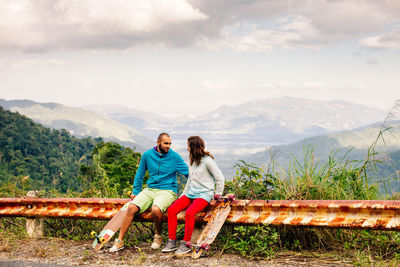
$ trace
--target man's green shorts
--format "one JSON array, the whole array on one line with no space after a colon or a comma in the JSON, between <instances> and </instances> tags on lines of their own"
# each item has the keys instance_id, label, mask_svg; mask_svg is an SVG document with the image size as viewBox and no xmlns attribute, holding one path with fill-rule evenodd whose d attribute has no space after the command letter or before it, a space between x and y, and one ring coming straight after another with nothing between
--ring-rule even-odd
<instances>
[{"instance_id":1,"label":"man's green shorts","mask_svg":"<svg viewBox=\"0 0 400 267\"><path fill-rule=\"evenodd\" d=\"M140 208L140 213L142 213L148 209L153 205L157 206L164 213L170 205L177 199L177 194L170 190L165 190L150 188L145 188L129 203L134 204Z\"/></svg>"}]
</instances>

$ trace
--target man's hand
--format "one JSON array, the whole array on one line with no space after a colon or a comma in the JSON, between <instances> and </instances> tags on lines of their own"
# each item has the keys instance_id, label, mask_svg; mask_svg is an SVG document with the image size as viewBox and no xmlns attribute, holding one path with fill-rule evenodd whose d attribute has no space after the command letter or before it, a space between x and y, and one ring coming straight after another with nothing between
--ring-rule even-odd
<instances>
[{"instance_id":1,"label":"man's hand","mask_svg":"<svg viewBox=\"0 0 400 267\"><path fill-rule=\"evenodd\" d=\"M133 200L134 199L136 195L135 196L132 192L130 195L130 199Z\"/></svg>"}]
</instances>

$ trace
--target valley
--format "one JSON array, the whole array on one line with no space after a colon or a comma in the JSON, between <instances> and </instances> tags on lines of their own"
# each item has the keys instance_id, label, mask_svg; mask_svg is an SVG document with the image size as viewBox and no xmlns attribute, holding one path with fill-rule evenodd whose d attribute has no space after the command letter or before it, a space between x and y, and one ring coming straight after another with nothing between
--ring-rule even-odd
<instances>
[{"instance_id":1,"label":"valley","mask_svg":"<svg viewBox=\"0 0 400 267\"><path fill-rule=\"evenodd\" d=\"M165 116L146 111L118 106L85 106L81 108L73 108L54 103L39 103L28 100L9 101L0 99L0 105L7 109L21 113L44 125L53 129L65 129L77 137L91 136L102 137L107 141L115 141L122 145L132 147L141 152L153 146L157 137L160 132L169 132L173 141L173 147L187 162L186 140L189 135L200 135L205 140L207 148L215 157L216 162L223 172L227 180L231 180L235 173L234 166L240 159L263 168L273 160L282 168L288 168L290 162L303 156L305 147L311 146L316 160L322 164L327 161L331 152L335 152L339 158L352 150L349 155L351 159L358 160L365 158L369 147L379 134L386 115L385 111L348 102L340 101L323 102L291 97L276 98L247 102L237 106L224 106L200 116ZM400 149L400 125L395 116L387 122L391 128L377 144L376 152L387 153Z\"/></svg>"}]
</instances>

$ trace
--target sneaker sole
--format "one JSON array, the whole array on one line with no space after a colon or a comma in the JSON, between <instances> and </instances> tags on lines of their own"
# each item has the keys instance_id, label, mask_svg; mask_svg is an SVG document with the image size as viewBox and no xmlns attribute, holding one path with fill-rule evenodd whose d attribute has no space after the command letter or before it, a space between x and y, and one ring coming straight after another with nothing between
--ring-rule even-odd
<instances>
[{"instance_id":1,"label":"sneaker sole","mask_svg":"<svg viewBox=\"0 0 400 267\"><path fill-rule=\"evenodd\" d=\"M192 250L190 249L191 250L183 251L178 251L178 250L174 253L177 255L181 255L190 253Z\"/></svg>"},{"instance_id":2,"label":"sneaker sole","mask_svg":"<svg viewBox=\"0 0 400 267\"><path fill-rule=\"evenodd\" d=\"M114 252L117 252L124 249L126 247L124 246L120 248L116 248L114 249L112 248L108 251L112 253Z\"/></svg>"},{"instance_id":3,"label":"sneaker sole","mask_svg":"<svg viewBox=\"0 0 400 267\"><path fill-rule=\"evenodd\" d=\"M163 252L164 252L164 253L176 251L178 248L173 248L175 249L166 249L168 250L164 249L160 251Z\"/></svg>"}]
</instances>

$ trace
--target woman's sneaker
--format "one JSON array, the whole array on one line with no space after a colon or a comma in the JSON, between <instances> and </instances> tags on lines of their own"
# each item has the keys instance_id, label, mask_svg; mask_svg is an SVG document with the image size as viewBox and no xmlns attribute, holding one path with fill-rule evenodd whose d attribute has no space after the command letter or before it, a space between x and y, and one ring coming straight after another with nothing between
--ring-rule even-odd
<instances>
[{"instance_id":1,"label":"woman's sneaker","mask_svg":"<svg viewBox=\"0 0 400 267\"><path fill-rule=\"evenodd\" d=\"M188 253L192 251L192 249L186 245L187 242L183 240L180 243L180 244L179 248L175 251L175 254L184 254Z\"/></svg>"},{"instance_id":2,"label":"woman's sneaker","mask_svg":"<svg viewBox=\"0 0 400 267\"><path fill-rule=\"evenodd\" d=\"M162 236L157 234L155 234L154 237L153 242L151 246L152 249L157 249L161 247L163 240Z\"/></svg>"},{"instance_id":3,"label":"woman's sneaker","mask_svg":"<svg viewBox=\"0 0 400 267\"><path fill-rule=\"evenodd\" d=\"M166 246L160 251L163 252L171 252L177 250L178 248L176 244L176 240L174 240L168 239Z\"/></svg>"},{"instance_id":4,"label":"woman's sneaker","mask_svg":"<svg viewBox=\"0 0 400 267\"><path fill-rule=\"evenodd\" d=\"M117 238L114 242L113 246L109 249L109 252L116 252L121 250L125 248L124 241L118 239Z\"/></svg>"}]
</instances>

